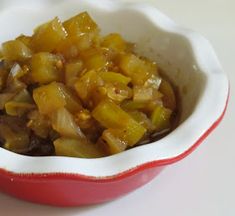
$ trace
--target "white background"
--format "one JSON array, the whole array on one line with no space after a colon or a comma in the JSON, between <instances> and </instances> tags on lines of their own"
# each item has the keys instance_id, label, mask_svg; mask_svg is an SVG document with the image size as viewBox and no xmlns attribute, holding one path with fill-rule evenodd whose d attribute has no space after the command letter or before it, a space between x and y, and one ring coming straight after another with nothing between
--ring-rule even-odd
<instances>
[{"instance_id":1,"label":"white background","mask_svg":"<svg viewBox=\"0 0 235 216\"><path fill-rule=\"evenodd\" d=\"M121 215L137 216L141 215L154 216L235 216L235 139L234 135L235 117L234 89L235 79L235 0L147 0L146 0L144 2L149 2L180 24L195 30L207 37L211 42L214 47L223 66L229 77L231 86L231 94L230 101L227 112L224 119L217 129L208 137L198 149L185 159L165 169L160 175L147 185L124 197L114 201L99 205L79 208L59 208L37 205L18 200L0 193L0 215L12 215L23 216L32 215L37 216L45 215L68 216L72 215L93 216L108 215L112 216ZM145 0L122 0L132 2L142 2Z\"/></svg>"}]
</instances>

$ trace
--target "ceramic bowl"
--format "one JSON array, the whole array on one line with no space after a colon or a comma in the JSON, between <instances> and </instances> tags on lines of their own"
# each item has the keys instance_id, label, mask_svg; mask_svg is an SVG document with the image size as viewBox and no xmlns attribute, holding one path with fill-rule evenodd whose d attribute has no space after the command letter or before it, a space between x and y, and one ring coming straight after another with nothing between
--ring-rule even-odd
<instances>
[{"instance_id":1,"label":"ceramic bowl","mask_svg":"<svg viewBox=\"0 0 235 216\"><path fill-rule=\"evenodd\" d=\"M122 4L117 1L69 0L52 1L48 0L30 1L0 1L0 26L4 27L0 35L0 42L11 39L22 33L31 34L34 27L56 16L64 20L83 11L88 11L102 29L102 34L113 32L121 33L126 40L136 43L138 53L156 61L165 71L172 81L178 86L182 104L182 112L179 126L172 132L161 140L132 149L116 155L97 159L84 159L64 157L32 157L19 155L0 148L0 190L22 199L34 202L60 206L74 206L104 202L111 200L128 193L145 184L155 177L162 169L171 164L182 159L194 150L220 122L224 114L228 100L229 88L227 79L212 47L208 41L197 33L179 26L155 8L144 4Z\"/></svg>"}]
</instances>

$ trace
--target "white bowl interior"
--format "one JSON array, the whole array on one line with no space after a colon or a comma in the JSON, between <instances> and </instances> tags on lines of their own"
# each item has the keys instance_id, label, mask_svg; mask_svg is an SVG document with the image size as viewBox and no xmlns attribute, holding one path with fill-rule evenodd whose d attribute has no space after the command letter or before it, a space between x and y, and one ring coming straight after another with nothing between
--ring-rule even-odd
<instances>
[{"instance_id":1,"label":"white bowl interior","mask_svg":"<svg viewBox=\"0 0 235 216\"><path fill-rule=\"evenodd\" d=\"M68 1L60 1L56 6L52 6L52 1L37 1L37 3L26 1L20 5L10 7L5 5L0 12L0 26L4 26L4 31L1 31L0 39L0 43L13 38L22 33L27 34L32 34L32 29L39 24L51 19L55 16L59 16L63 20L85 10L88 11L97 22L101 28L103 35L112 32L117 32L122 34L126 40L136 43L138 53L148 57L157 62L167 75L179 88L182 104L181 124L176 130L162 140L149 145L138 147L121 154L101 159L82 159L59 157L54 157L36 158L20 156L0 148L0 168L6 168L11 171L18 172L44 172L42 173L59 172L78 173L93 176L104 176L113 175L149 161L174 157L182 153L192 146L198 139L219 117L222 113L225 106L228 90L227 80L215 55L212 48L206 40L193 32L179 27L157 10L144 5L121 5L107 1L100 1L98 6L92 1ZM216 89L219 84L220 92Z\"/></svg>"}]
</instances>

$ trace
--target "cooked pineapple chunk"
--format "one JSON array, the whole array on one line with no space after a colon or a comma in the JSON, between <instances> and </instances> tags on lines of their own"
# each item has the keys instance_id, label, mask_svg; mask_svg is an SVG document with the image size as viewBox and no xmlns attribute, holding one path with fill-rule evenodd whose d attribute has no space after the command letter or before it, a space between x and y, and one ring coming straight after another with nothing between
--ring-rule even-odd
<instances>
[{"instance_id":1,"label":"cooked pineapple chunk","mask_svg":"<svg viewBox=\"0 0 235 216\"><path fill-rule=\"evenodd\" d=\"M120 56L119 66L124 74L132 79L132 83L136 85L142 85L150 78L152 74L156 73L156 68L151 64L146 61L139 58L133 54L124 54Z\"/></svg>"},{"instance_id":2,"label":"cooked pineapple chunk","mask_svg":"<svg viewBox=\"0 0 235 216\"><path fill-rule=\"evenodd\" d=\"M78 80L78 76L81 72L83 68L83 64L81 60L75 60L77 61L70 62L65 65L65 84L70 87L72 88L74 87L74 83Z\"/></svg>"},{"instance_id":3,"label":"cooked pineapple chunk","mask_svg":"<svg viewBox=\"0 0 235 216\"><path fill-rule=\"evenodd\" d=\"M74 112L81 110L81 106L78 99L69 92L63 84L55 82L42 86L33 90L33 98L39 109L40 113L45 114L49 114L58 109L65 106L69 111Z\"/></svg>"},{"instance_id":4,"label":"cooked pineapple chunk","mask_svg":"<svg viewBox=\"0 0 235 216\"><path fill-rule=\"evenodd\" d=\"M119 150L120 151L118 152L123 151L124 147L132 147L138 143L145 134L145 132L148 130L146 129L138 123L136 122L137 123L131 125L131 123L126 125L126 128L119 129L115 128L110 128L105 130L102 136L102 138L106 141L109 146L109 152L110 154L110 150L112 154Z\"/></svg>"},{"instance_id":5,"label":"cooked pineapple chunk","mask_svg":"<svg viewBox=\"0 0 235 216\"><path fill-rule=\"evenodd\" d=\"M95 106L100 102L105 99L109 99L115 102L116 103L120 104L123 100L131 98L133 94L131 88L121 83L115 82L117 83L107 83L102 86L95 88L94 91L92 91L91 99L93 103L94 107Z\"/></svg>"},{"instance_id":6,"label":"cooked pineapple chunk","mask_svg":"<svg viewBox=\"0 0 235 216\"><path fill-rule=\"evenodd\" d=\"M137 101L128 100L124 101L121 105L121 107L125 110L129 110L129 111L133 110L137 110L142 109L146 107L147 103L146 103L142 101Z\"/></svg>"},{"instance_id":7,"label":"cooked pineapple chunk","mask_svg":"<svg viewBox=\"0 0 235 216\"><path fill-rule=\"evenodd\" d=\"M40 113L43 114L49 114L58 109L65 106L66 104L66 100L65 100L63 92L59 84L55 82L36 88L33 92L33 96L34 100L38 107Z\"/></svg>"},{"instance_id":8,"label":"cooked pineapple chunk","mask_svg":"<svg viewBox=\"0 0 235 216\"><path fill-rule=\"evenodd\" d=\"M165 129L169 129L170 125L170 119L172 112L171 110L166 108L162 106L157 106L153 112L151 116L151 120L155 127L155 130L158 132Z\"/></svg>"},{"instance_id":9,"label":"cooked pineapple chunk","mask_svg":"<svg viewBox=\"0 0 235 216\"><path fill-rule=\"evenodd\" d=\"M115 83L116 82L121 83L125 85L127 85L131 80L132 79L119 73L114 72L110 72L110 71L108 72L100 72L99 75L105 82Z\"/></svg>"},{"instance_id":10,"label":"cooked pineapple chunk","mask_svg":"<svg viewBox=\"0 0 235 216\"><path fill-rule=\"evenodd\" d=\"M106 99L107 99L107 90L106 86L100 86L96 88L95 88L93 92L92 93L91 98L92 104L92 108L93 108L99 104L100 102Z\"/></svg>"},{"instance_id":11,"label":"cooked pineapple chunk","mask_svg":"<svg viewBox=\"0 0 235 216\"><path fill-rule=\"evenodd\" d=\"M103 148L110 154L115 154L119 153L123 151L127 148L127 144L122 138L122 131L118 129L108 129L104 130L104 131L102 135L102 139L106 142L102 143Z\"/></svg>"},{"instance_id":12,"label":"cooked pineapple chunk","mask_svg":"<svg viewBox=\"0 0 235 216\"><path fill-rule=\"evenodd\" d=\"M26 46L30 48L31 47L31 43L32 37L31 36L21 35L15 39L19 41L20 41L26 45Z\"/></svg>"},{"instance_id":13,"label":"cooked pineapple chunk","mask_svg":"<svg viewBox=\"0 0 235 216\"><path fill-rule=\"evenodd\" d=\"M89 34L84 34L84 35L69 37L68 37L64 40L56 47L56 51L62 54L67 59L75 58L79 56L80 53L88 49L92 46L94 46L94 42L95 38L94 38Z\"/></svg>"},{"instance_id":14,"label":"cooked pineapple chunk","mask_svg":"<svg viewBox=\"0 0 235 216\"><path fill-rule=\"evenodd\" d=\"M93 69L98 70L106 67L108 63L104 55L100 55L98 54L96 55L90 56L86 61L85 59L85 64L88 70L89 69Z\"/></svg>"},{"instance_id":15,"label":"cooked pineapple chunk","mask_svg":"<svg viewBox=\"0 0 235 216\"><path fill-rule=\"evenodd\" d=\"M148 88L141 86L134 86L133 91L133 101L140 102L144 102L151 101L153 98L153 88Z\"/></svg>"},{"instance_id":16,"label":"cooked pineapple chunk","mask_svg":"<svg viewBox=\"0 0 235 216\"><path fill-rule=\"evenodd\" d=\"M101 45L102 46L115 50L121 52L126 50L127 46L126 42L124 40L120 34L114 33L112 33L104 37L102 42Z\"/></svg>"},{"instance_id":17,"label":"cooked pineapple chunk","mask_svg":"<svg viewBox=\"0 0 235 216\"><path fill-rule=\"evenodd\" d=\"M84 158L98 158L106 155L95 145L91 143L90 143L85 139L74 139L62 137L54 141L54 143L56 155L61 156L66 156Z\"/></svg>"},{"instance_id":18,"label":"cooked pineapple chunk","mask_svg":"<svg viewBox=\"0 0 235 216\"><path fill-rule=\"evenodd\" d=\"M88 70L90 69L97 70L105 69L109 62L108 61L106 57L102 51L100 50L95 49L91 48L81 53L80 56L84 62L84 63Z\"/></svg>"},{"instance_id":19,"label":"cooked pineapple chunk","mask_svg":"<svg viewBox=\"0 0 235 216\"><path fill-rule=\"evenodd\" d=\"M154 131L154 126L150 119L147 116L147 115L142 112L138 111L132 111L127 113L129 114L129 115L141 125L144 127L150 132Z\"/></svg>"},{"instance_id":20,"label":"cooked pineapple chunk","mask_svg":"<svg viewBox=\"0 0 235 216\"><path fill-rule=\"evenodd\" d=\"M69 35L76 36L80 35L84 33L90 33L98 30L98 26L97 25L92 19L87 12L83 12L71 18L63 23L64 28L65 28Z\"/></svg>"},{"instance_id":21,"label":"cooked pineapple chunk","mask_svg":"<svg viewBox=\"0 0 235 216\"><path fill-rule=\"evenodd\" d=\"M90 70L81 77L80 78L77 82L75 82L74 86L76 91L78 95L84 102L90 97L92 92L96 87L101 85L102 84L102 80L101 79L98 75L94 70Z\"/></svg>"},{"instance_id":22,"label":"cooked pineapple chunk","mask_svg":"<svg viewBox=\"0 0 235 216\"><path fill-rule=\"evenodd\" d=\"M152 74L150 78L144 83L144 87L152 87L154 89L158 90L160 86L162 79L159 75L155 74Z\"/></svg>"},{"instance_id":23,"label":"cooked pineapple chunk","mask_svg":"<svg viewBox=\"0 0 235 216\"><path fill-rule=\"evenodd\" d=\"M122 137L123 141L127 142L128 145L131 146L135 145L142 137L145 133L146 129L138 123L129 115L117 105L111 101L106 100L102 102L93 110L92 114L95 119L102 125L107 128L121 129L122 131Z\"/></svg>"},{"instance_id":24,"label":"cooked pineapple chunk","mask_svg":"<svg viewBox=\"0 0 235 216\"><path fill-rule=\"evenodd\" d=\"M18 40L13 40L6 42L2 44L2 53L5 59L13 61L23 61L29 59L32 55L32 51L22 42Z\"/></svg>"},{"instance_id":25,"label":"cooked pineapple chunk","mask_svg":"<svg viewBox=\"0 0 235 216\"><path fill-rule=\"evenodd\" d=\"M95 44L98 43L99 39L99 34L98 36L99 30L97 25L90 17L87 12L84 12L64 22L63 25L68 33L68 38L61 43L57 48L56 50L64 55L65 58L73 58L78 56L81 52L97 45ZM100 61L98 60L92 60L95 61Z\"/></svg>"},{"instance_id":26,"label":"cooked pineapple chunk","mask_svg":"<svg viewBox=\"0 0 235 216\"><path fill-rule=\"evenodd\" d=\"M132 147L138 143L145 134L147 131L148 130L139 123L132 118L134 120L132 121L131 121L127 124L125 129L122 130L122 137L124 141L128 144L128 146Z\"/></svg>"},{"instance_id":27,"label":"cooked pineapple chunk","mask_svg":"<svg viewBox=\"0 0 235 216\"><path fill-rule=\"evenodd\" d=\"M119 103L126 99L130 99L132 97L133 93L132 94L132 89L125 85L121 83L112 83L114 84L109 83L105 85L106 90L107 94L107 97L112 100L118 103Z\"/></svg>"},{"instance_id":28,"label":"cooked pineapple chunk","mask_svg":"<svg viewBox=\"0 0 235 216\"><path fill-rule=\"evenodd\" d=\"M97 107L93 110L92 115L100 124L107 128L125 128L127 123L131 120L130 116L117 105L110 101L106 100L104 100L96 106Z\"/></svg>"},{"instance_id":29,"label":"cooked pineapple chunk","mask_svg":"<svg viewBox=\"0 0 235 216\"><path fill-rule=\"evenodd\" d=\"M175 110L176 106L176 99L174 91L171 85L168 81L164 80L162 80L159 90L163 95L163 102L164 106L172 110Z\"/></svg>"},{"instance_id":30,"label":"cooked pineapple chunk","mask_svg":"<svg viewBox=\"0 0 235 216\"><path fill-rule=\"evenodd\" d=\"M41 52L32 56L31 63L31 69L32 69L31 73L31 77L33 82L41 84L46 84L55 81L60 81L61 79L61 68L58 68L57 66L61 61L61 59L57 56L50 53L45 52Z\"/></svg>"},{"instance_id":31,"label":"cooked pineapple chunk","mask_svg":"<svg viewBox=\"0 0 235 216\"><path fill-rule=\"evenodd\" d=\"M35 31L33 36L32 37L31 45L34 50L38 52L50 52L54 50L60 42L66 38L67 34L67 33L58 17L56 17L51 21L38 27Z\"/></svg>"}]
</instances>

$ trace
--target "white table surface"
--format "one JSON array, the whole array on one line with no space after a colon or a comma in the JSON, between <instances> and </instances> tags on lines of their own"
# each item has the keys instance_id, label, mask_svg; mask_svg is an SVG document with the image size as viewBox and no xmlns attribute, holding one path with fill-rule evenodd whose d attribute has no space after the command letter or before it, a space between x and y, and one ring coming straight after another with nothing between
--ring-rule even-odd
<instances>
[{"instance_id":1,"label":"white table surface","mask_svg":"<svg viewBox=\"0 0 235 216\"><path fill-rule=\"evenodd\" d=\"M30 215L39 216L43 215L70 216L74 215L91 216L109 215L112 216L124 215L169 216L235 216L235 139L234 135L235 117L235 99L234 101L235 70L235 0L147 0L146 0L145 1L155 5L156 7L182 25L198 31L209 39L214 47L223 66L229 77L231 86L231 94L229 106L224 119L217 129L204 142L196 151L183 160L165 169L160 175L147 185L124 197L108 203L94 206L78 208L58 208L38 205L24 202L0 193L0 215L10 215L25 216ZM132 2L143 2L145 0L122 0Z\"/></svg>"}]
</instances>

